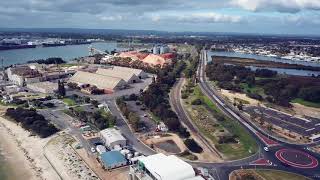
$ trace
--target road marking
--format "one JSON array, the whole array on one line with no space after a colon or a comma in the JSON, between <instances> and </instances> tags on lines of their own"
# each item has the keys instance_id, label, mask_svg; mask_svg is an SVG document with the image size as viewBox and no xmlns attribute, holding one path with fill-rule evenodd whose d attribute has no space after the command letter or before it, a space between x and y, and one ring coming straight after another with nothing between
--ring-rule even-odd
<instances>
[{"instance_id":1,"label":"road marking","mask_svg":"<svg viewBox=\"0 0 320 180\"><path fill-rule=\"evenodd\" d=\"M310 128L312 129L307 129L306 132L308 132L314 130L316 128Z\"/></svg>"}]
</instances>

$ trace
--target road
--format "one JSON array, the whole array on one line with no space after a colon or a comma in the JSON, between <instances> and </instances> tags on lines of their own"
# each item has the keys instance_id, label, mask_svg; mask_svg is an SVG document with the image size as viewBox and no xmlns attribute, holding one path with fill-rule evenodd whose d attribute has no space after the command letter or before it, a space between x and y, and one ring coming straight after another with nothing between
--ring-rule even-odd
<instances>
[{"instance_id":1,"label":"road","mask_svg":"<svg viewBox=\"0 0 320 180\"><path fill-rule=\"evenodd\" d=\"M205 73L205 69L207 58L207 53L203 50L200 57L200 63L197 74L199 81L199 85L203 93L211 99L218 107L224 113L231 118L238 121L255 139L260 147L266 146L257 135L257 132L267 135L258 128L251 124L249 120L247 119L240 113L236 111L225 102L223 98L219 97L219 94L207 83ZM298 150L302 152L306 153L319 159L319 155L305 150L304 146L291 144L287 144L286 142L279 142L279 146L269 148L270 150L269 152L261 151L261 156L277 165L275 166L258 166L264 168L273 168L301 174L314 179L319 179L320 171L319 167L314 168L310 169L304 169L296 168L289 166L287 166L278 160L279 159L275 156L275 152L280 149L285 149L285 148ZM206 167L210 169L214 169L213 174L217 174L218 169L222 169L223 172L228 172L222 177L218 177L224 179L228 179L225 175L235 169L243 167L248 168L253 168L256 166L248 166L245 162L243 165L241 161L237 165L228 163L230 162L220 164L219 166L216 164L208 164ZM276 138L272 140L278 141Z\"/></svg>"}]
</instances>

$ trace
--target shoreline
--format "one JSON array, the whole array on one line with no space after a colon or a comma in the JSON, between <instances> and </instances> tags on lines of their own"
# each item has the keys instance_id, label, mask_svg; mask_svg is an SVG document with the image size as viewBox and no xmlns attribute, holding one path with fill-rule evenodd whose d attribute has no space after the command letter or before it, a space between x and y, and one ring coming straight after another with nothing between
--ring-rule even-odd
<instances>
[{"instance_id":1,"label":"shoreline","mask_svg":"<svg viewBox=\"0 0 320 180\"><path fill-rule=\"evenodd\" d=\"M10 178L8 179L39 180L45 179L48 180L54 180L59 179L59 177L49 163L45 158L43 154L43 146L47 143L50 138L41 139L38 137L31 137L29 132L24 129L13 122L10 121L1 116L0 119L0 134L2 153L5 154L4 156L10 170L11 171L7 174Z\"/></svg>"}]
</instances>

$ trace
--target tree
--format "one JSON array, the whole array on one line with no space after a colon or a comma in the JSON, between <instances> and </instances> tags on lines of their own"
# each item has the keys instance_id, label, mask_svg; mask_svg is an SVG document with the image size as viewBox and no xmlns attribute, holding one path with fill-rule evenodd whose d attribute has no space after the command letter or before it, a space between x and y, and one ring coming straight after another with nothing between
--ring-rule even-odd
<instances>
[{"instance_id":1,"label":"tree","mask_svg":"<svg viewBox=\"0 0 320 180\"><path fill-rule=\"evenodd\" d=\"M91 100L91 104L96 107L98 107L99 103L97 100Z\"/></svg>"},{"instance_id":2,"label":"tree","mask_svg":"<svg viewBox=\"0 0 320 180\"><path fill-rule=\"evenodd\" d=\"M200 153L204 150L198 145L198 143L192 139L186 139L185 141L184 139L184 144L186 145L189 150L195 153Z\"/></svg>"},{"instance_id":3,"label":"tree","mask_svg":"<svg viewBox=\"0 0 320 180\"><path fill-rule=\"evenodd\" d=\"M57 94L62 97L64 97L66 95L66 91L64 85L64 83L59 80L58 83L58 89Z\"/></svg>"},{"instance_id":4,"label":"tree","mask_svg":"<svg viewBox=\"0 0 320 180\"><path fill-rule=\"evenodd\" d=\"M137 131L139 127L140 119L138 115L136 113L130 112L128 116L128 118L129 122L134 130Z\"/></svg>"}]
</instances>

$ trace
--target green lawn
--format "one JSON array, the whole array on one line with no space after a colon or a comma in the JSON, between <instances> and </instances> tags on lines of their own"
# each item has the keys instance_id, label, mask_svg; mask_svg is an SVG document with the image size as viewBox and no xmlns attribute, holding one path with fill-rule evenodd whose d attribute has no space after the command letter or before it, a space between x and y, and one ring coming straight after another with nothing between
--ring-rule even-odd
<instances>
[{"instance_id":1,"label":"green lawn","mask_svg":"<svg viewBox=\"0 0 320 180\"><path fill-rule=\"evenodd\" d=\"M305 106L317 108L320 108L320 103L316 103L308 101L306 101L300 98L297 98L291 101L293 103L298 103Z\"/></svg>"},{"instance_id":2,"label":"green lawn","mask_svg":"<svg viewBox=\"0 0 320 180\"><path fill-rule=\"evenodd\" d=\"M63 102L67 105L70 106L75 106L76 104L76 103L73 99L67 98L63 98Z\"/></svg>"},{"instance_id":3,"label":"green lawn","mask_svg":"<svg viewBox=\"0 0 320 180\"><path fill-rule=\"evenodd\" d=\"M256 174L257 173L261 176L267 180L299 180L308 180L310 179L301 175L291 173L282 171L272 170L256 170Z\"/></svg>"},{"instance_id":4,"label":"green lawn","mask_svg":"<svg viewBox=\"0 0 320 180\"><path fill-rule=\"evenodd\" d=\"M191 99L195 99L197 98L201 99L207 109L211 112L214 117L221 116L223 116L225 120L219 122L221 126L222 126L230 132L237 136L239 141L240 141L240 144L218 144L217 142L217 138L212 136L211 132L207 132L206 130L202 129L199 128L204 135L211 139L216 146L219 151L224 154L227 158L231 160L243 158L249 156L257 151L257 145L255 141L250 135L238 122L238 121L230 119L223 114L218 108L207 96L203 95L199 87L198 86L194 88L194 92L190 96Z\"/></svg>"}]
</instances>

